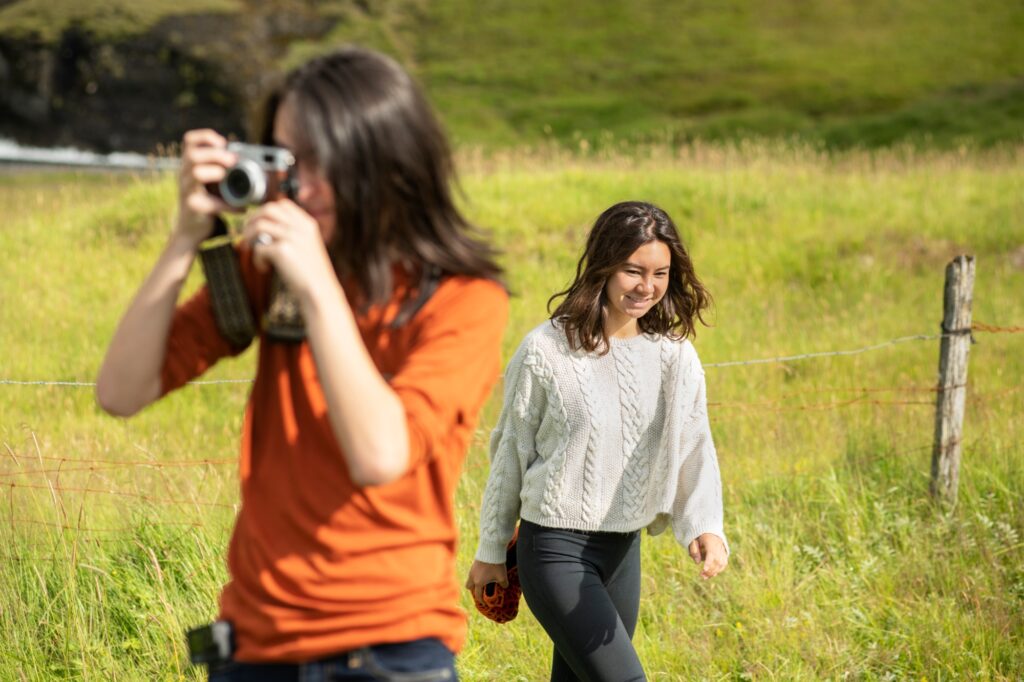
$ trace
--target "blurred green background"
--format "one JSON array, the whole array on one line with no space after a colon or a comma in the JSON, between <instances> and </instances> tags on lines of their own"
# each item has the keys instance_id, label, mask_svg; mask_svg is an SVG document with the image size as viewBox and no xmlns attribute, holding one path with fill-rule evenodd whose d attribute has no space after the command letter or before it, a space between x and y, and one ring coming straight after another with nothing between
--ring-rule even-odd
<instances>
[{"instance_id":1,"label":"blurred green background","mask_svg":"<svg viewBox=\"0 0 1024 682\"><path fill-rule=\"evenodd\" d=\"M392 53L421 79L458 144L494 148L555 143L584 151L611 146L765 137L793 138L830 149L908 144L933 147L986 146L1024 138L1024 3L965 0L722 0L712 3L689 0L517 0L336 0L327 2L231 0L0 0L0 83L9 94L0 96L0 134L31 141L84 139L86 147L144 147L179 139L181 130L206 120L232 130L243 130L258 92L279 71L315 53L352 41ZM96 130L116 121L115 144L101 134L75 132L92 113ZM133 80L132 72L150 62L168 72ZM132 114L132 97L162 112ZM133 139L124 129L144 123L149 127ZM33 127L50 126L47 135L32 132Z\"/></svg>"}]
</instances>

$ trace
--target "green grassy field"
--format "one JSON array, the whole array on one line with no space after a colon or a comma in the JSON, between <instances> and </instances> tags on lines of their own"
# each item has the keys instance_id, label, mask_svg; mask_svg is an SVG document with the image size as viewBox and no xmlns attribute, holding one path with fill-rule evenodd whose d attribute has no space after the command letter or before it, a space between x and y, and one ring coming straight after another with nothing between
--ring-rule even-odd
<instances>
[{"instance_id":1,"label":"green grassy field","mask_svg":"<svg viewBox=\"0 0 1024 682\"><path fill-rule=\"evenodd\" d=\"M628 197L654 201L673 214L716 301L713 327L701 330L695 344L707 368L711 419L723 476L727 527L733 552L729 569L713 582L702 582L685 552L668 537L645 538L643 594L636 644L651 680L960 680L1015 680L1024 676L1024 390L1024 335L979 332L972 347L959 504L951 513L934 508L927 499L939 341L911 341L849 356L723 367L714 363L855 348L939 330L944 265L959 252L977 256L974 319L991 325L1024 326L1024 149L1004 146L985 152L853 152L829 155L787 145L696 146L680 155L658 147L620 158L608 150L583 157L557 151L462 157L465 208L501 244L515 296L504 351L506 359L523 333L543 319L545 298L568 281L586 228L605 206ZM189 386L127 422L100 414L88 386L9 383L13 381L91 382L118 317L166 238L175 201L171 178L42 173L0 176L0 202L7 218L0 232L0 485L0 680L200 680L185 664L182 630L214 616L237 493L234 461L246 383ZM471 613L470 639L458 663L463 680L544 680L550 655L544 634L527 610L515 622L501 627ZM470 563L476 539L477 510L487 472L485 440L499 407L494 398L484 411L460 488L460 580ZM252 352L218 366L205 380L248 379L252 371Z\"/></svg>"}]
</instances>

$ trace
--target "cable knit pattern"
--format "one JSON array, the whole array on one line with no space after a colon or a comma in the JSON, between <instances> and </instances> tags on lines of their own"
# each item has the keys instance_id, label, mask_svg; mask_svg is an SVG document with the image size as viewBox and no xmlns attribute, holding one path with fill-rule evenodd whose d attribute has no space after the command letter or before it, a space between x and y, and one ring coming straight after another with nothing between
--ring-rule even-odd
<instances>
[{"instance_id":1,"label":"cable knit pattern","mask_svg":"<svg viewBox=\"0 0 1024 682\"><path fill-rule=\"evenodd\" d=\"M660 357L663 377L676 378L678 369L680 350L676 344L668 343L662 343ZM671 410L664 416L665 422L660 435L660 441L657 446L659 450L667 450L671 447L670 438L675 430L675 423L679 415L677 410ZM678 382L672 380L662 381L662 398L664 407L675 405ZM673 458L669 457L659 457L656 472L656 480L667 481L672 474L671 469Z\"/></svg>"},{"instance_id":2,"label":"cable knit pattern","mask_svg":"<svg viewBox=\"0 0 1024 682\"><path fill-rule=\"evenodd\" d=\"M544 514L550 517L559 516L559 505L562 495L562 485L565 479L566 470L564 463L567 452L569 429L569 421L564 404L562 392L557 389L553 370L546 354L538 351L535 346L524 358L525 370L530 371L547 397L547 414L540 415L540 420L535 423L531 417L530 426L535 426L538 431L538 436L544 436L540 431L546 426L550 426L550 436L543 439L550 443L550 469L551 475L547 477L541 508ZM549 414L552 419L545 419Z\"/></svg>"},{"instance_id":3,"label":"cable knit pattern","mask_svg":"<svg viewBox=\"0 0 1024 682\"><path fill-rule=\"evenodd\" d=\"M504 562L505 548L519 517L547 527L595 531L627 532L645 528L653 535L671 526L678 541L685 547L700 534L710 532L724 539L720 474L707 416L703 369L691 343L657 335L612 340L612 350L603 356L570 351L563 331L547 321L530 332L513 355L505 374L505 403L490 442L491 469L481 510L480 537L476 558L489 563Z\"/></svg>"},{"instance_id":4,"label":"cable knit pattern","mask_svg":"<svg viewBox=\"0 0 1024 682\"><path fill-rule=\"evenodd\" d=\"M600 434L600 427L597 421L597 414L591 368L584 354L578 352L571 354L571 363L575 372L588 421L588 435L583 467L583 485L581 502L585 522L594 522L597 514L597 497L600 476L597 447Z\"/></svg>"},{"instance_id":5,"label":"cable knit pattern","mask_svg":"<svg viewBox=\"0 0 1024 682\"><path fill-rule=\"evenodd\" d=\"M642 456L634 457L639 446L642 424L640 397L638 389L638 380L633 364L633 356L624 345L613 340L611 352L615 360L616 377L619 388L618 396L622 419L623 448L622 453L623 462L624 512L627 519L636 519L641 516L645 500L644 488L649 472L649 458Z\"/></svg>"}]
</instances>

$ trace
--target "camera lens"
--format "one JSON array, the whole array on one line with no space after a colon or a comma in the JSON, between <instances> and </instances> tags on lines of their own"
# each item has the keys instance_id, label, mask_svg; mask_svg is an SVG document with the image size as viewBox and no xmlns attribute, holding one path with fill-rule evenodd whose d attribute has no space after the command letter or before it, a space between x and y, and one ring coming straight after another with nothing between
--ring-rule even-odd
<instances>
[{"instance_id":1,"label":"camera lens","mask_svg":"<svg viewBox=\"0 0 1024 682\"><path fill-rule=\"evenodd\" d=\"M234 207L243 207L247 205L261 203L266 193L266 178L265 174L258 164L248 159L244 159L227 171L219 186L221 195L225 202Z\"/></svg>"},{"instance_id":2,"label":"camera lens","mask_svg":"<svg viewBox=\"0 0 1024 682\"><path fill-rule=\"evenodd\" d=\"M236 168L226 174L224 182L229 194L235 197L246 197L252 192L252 183L247 173L244 169Z\"/></svg>"}]
</instances>

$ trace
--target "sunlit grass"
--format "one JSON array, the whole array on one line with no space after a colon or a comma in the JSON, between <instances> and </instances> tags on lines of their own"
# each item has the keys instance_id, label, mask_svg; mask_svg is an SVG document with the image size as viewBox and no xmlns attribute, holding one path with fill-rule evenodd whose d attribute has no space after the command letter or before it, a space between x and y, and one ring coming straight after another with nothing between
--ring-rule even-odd
<instances>
[{"instance_id":1,"label":"sunlit grass","mask_svg":"<svg viewBox=\"0 0 1024 682\"><path fill-rule=\"evenodd\" d=\"M514 297L505 358L527 330L544 319L546 298L569 280L586 229L605 206L627 197L655 201L674 217L715 300L713 327L701 330L695 343L707 369L711 416L723 477L732 565L720 578L704 583L683 550L668 537L645 538L643 598L636 643L652 680L725 679L1017 679L1024 675L1024 454L1021 422L1024 336L978 332L971 356L959 505L946 514L927 500L938 354L938 340L911 341L856 355L718 368L714 363L863 347L911 335L939 333L944 266L959 252L978 258L973 317L993 325L1024 326L1024 167L1020 148L981 154L892 152L831 155L800 147L743 145L579 156L556 150L461 155L467 212L501 244ZM247 383L190 386L127 422L99 414L89 387L0 385L0 629L0 680L198 679L184 664L182 630L214 616L237 493L234 460ZM0 176L0 200L15 208L0 237L0 380L92 381L113 327L164 240L175 208L172 178L97 182L90 176ZM527 609L510 625L496 626L475 613L471 610L470 638L458 664L465 680L542 680L549 664L549 643ZM459 491L460 582L475 550L477 512L487 473L485 437L500 407L494 399L484 411ZM208 379L250 378L252 352L216 368Z\"/></svg>"}]
</instances>

